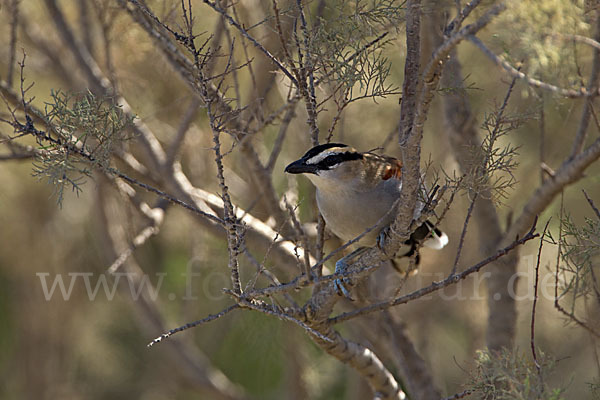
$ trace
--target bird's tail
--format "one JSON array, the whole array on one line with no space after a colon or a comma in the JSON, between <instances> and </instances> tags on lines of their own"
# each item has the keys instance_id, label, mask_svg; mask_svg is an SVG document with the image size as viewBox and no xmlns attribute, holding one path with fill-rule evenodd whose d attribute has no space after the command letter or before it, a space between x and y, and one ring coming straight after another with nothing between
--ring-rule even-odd
<instances>
[{"instance_id":1,"label":"bird's tail","mask_svg":"<svg viewBox=\"0 0 600 400\"><path fill-rule=\"evenodd\" d=\"M423 245L430 248L434 249L439 250L446 246L449 240L447 235L443 232L434 226L430 221L426 221L414 232L414 238L418 241L423 241Z\"/></svg>"}]
</instances>

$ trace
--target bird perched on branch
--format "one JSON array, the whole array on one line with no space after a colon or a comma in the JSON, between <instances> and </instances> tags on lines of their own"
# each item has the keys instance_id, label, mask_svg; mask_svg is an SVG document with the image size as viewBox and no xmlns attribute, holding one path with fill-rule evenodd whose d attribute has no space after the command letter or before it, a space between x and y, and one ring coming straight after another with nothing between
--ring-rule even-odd
<instances>
[{"instance_id":1,"label":"bird perched on branch","mask_svg":"<svg viewBox=\"0 0 600 400\"><path fill-rule=\"evenodd\" d=\"M293 174L304 174L316 187L316 198L318 207L329 229L341 239L347 242L363 235L358 241L360 247L351 254L339 260L336 264L336 273L343 272L351 260L381 241L380 233L395 220L402 183L402 163L393 157L379 155L369 152L359 152L345 144L329 143L313 147L300 158L287 166L285 172ZM421 245L435 249L442 249L448 242L448 236L428 221L424 221L412 234L396 257L414 256L418 264L418 247ZM350 297L344 285L338 280L334 284L346 297ZM415 212L415 219L419 216L423 202Z\"/></svg>"}]
</instances>

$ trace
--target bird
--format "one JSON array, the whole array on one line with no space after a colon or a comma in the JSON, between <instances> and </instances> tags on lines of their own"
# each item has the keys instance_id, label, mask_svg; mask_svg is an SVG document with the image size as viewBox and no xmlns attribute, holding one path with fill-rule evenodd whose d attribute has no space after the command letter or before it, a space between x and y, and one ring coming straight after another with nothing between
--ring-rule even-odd
<instances>
[{"instance_id":1,"label":"bird","mask_svg":"<svg viewBox=\"0 0 600 400\"><path fill-rule=\"evenodd\" d=\"M368 152L360 152L346 144L338 143L327 143L318 145L310 149L299 159L287 165L284 172L292 174L302 174L308 178L316 188L316 199L318 208L329 230L342 240L348 242L360 237L357 243L359 247L349 255L336 262L336 273L344 272L349 262L367 249L380 243L381 237L385 230L395 219L402 186L402 162L393 157ZM434 249L441 249L448 244L448 236L429 221L425 221L414 231L395 257L414 256L417 265L419 261L418 247L422 245ZM333 282L340 293L351 299L348 291L340 280ZM418 218L423 206L423 201L416 208L414 218Z\"/></svg>"}]
</instances>

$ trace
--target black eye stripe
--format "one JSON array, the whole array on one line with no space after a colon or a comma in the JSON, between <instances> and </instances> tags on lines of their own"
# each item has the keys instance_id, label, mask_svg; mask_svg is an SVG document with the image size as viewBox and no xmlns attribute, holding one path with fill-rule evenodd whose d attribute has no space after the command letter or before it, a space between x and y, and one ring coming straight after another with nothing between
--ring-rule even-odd
<instances>
[{"instance_id":1,"label":"black eye stripe","mask_svg":"<svg viewBox=\"0 0 600 400\"><path fill-rule=\"evenodd\" d=\"M309 150L302 158L306 160L312 158L327 149L335 147L348 147L347 145L339 143L326 143L328 144L324 144L316 146Z\"/></svg>"},{"instance_id":2,"label":"black eye stripe","mask_svg":"<svg viewBox=\"0 0 600 400\"><path fill-rule=\"evenodd\" d=\"M329 169L335 165L345 161L361 159L363 158L362 154L354 152L346 152L342 153L333 154L328 156L322 160L317 164L318 169Z\"/></svg>"}]
</instances>

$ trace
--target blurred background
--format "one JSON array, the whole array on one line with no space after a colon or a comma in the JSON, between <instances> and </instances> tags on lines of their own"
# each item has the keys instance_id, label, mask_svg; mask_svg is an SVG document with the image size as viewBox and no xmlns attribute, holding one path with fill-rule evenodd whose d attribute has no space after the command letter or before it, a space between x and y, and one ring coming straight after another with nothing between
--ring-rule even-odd
<instances>
[{"instance_id":1,"label":"blurred background","mask_svg":"<svg viewBox=\"0 0 600 400\"><path fill-rule=\"evenodd\" d=\"M133 197L96 171L83 185L81 194L66 191L61 207L45 178L33 178L33 158L2 159L0 173L0 397L4 399L188 399L192 398L305 399L361 399L369 397L369 389L356 373L319 349L299 326L254 312L239 310L147 349L147 343L167 330L221 311L233 302L221 289L230 286L226 236L181 207L159 204L155 195L139 190ZM3 0L0 12L0 78L18 94L21 62L26 53L24 77L33 105L43 110L53 91L82 93L91 85L61 33L53 5L61 11L73 34L160 143L167 149L183 125L188 126L177 156L190 183L210 194L219 195L211 132L206 115L179 74L135 19L127 2L100 0L65 1ZM511 8L479 35L495 51L533 76L566 87L585 85L591 69L592 48L583 44L551 39L549 32L594 36L596 10L586 2L539 0ZM407 332L444 396L460 392L471 379L476 351L484 347L487 322L486 291L482 271L457 285L389 311L406 324ZM497 207L502 226L520 211L541 180L540 161L555 169L567 158L585 100L562 98L517 82L507 111L523 121L499 142L518 146L516 183ZM599 382L598 339L560 314L553 306L557 247L549 244L544 247L540 271L540 296L536 318L536 346L556 361L549 385L566 388L564 398L591 399ZM402 3L388 2L399 7L397 25L387 25L387 44L379 51L391 68L385 82L397 93L350 102L339 118L334 100L324 103L318 118L322 141L334 123L332 139L365 151L385 145L385 153L399 157L396 135L405 56L405 42ZM228 94L257 115L251 145L265 166L278 142L283 112L267 123L268 116L290 102L285 84L273 65L247 42L235 44L238 65L252 58L253 73L240 68L237 87L229 81ZM272 166L272 183L276 193L299 205L300 221L309 224L317 220L313 189L307 179L283 175L284 166L301 156L311 145L305 105L301 100L295 108L279 154ZM470 43L462 43L457 52L462 63L466 96L479 126L504 99L510 78ZM447 276L451 269L470 199L460 193L441 225L451 242L442 252L423 250L420 272L401 288L404 294ZM443 87L437 94L426 122L422 160L431 164L430 174L452 175L458 168L446 135L441 101ZM520 250L516 352L530 360L530 331L534 270L539 242L533 240ZM237 147L223 159L233 203L277 230L271 216L255 195L260 189L248 176L248 166ZM600 206L600 163L587 168L583 177L564 191L564 210L578 226L596 218L581 189ZM278 46L269 0L236 2L235 13L259 40L272 48ZM137 249L115 277L106 271L148 223L136 206L142 202L165 210L164 219L155 233ZM184 26L180 1L146 1L157 17L177 31ZM196 32L216 32L221 22L219 14L201 2L193 2ZM481 259L478 225L470 225L458 268L467 268ZM309 24L335 16L337 3L326 1L305 2ZM400 278L390 268L378 271L376 297L383 299L393 295ZM242 285L253 279L266 250L255 247L241 261ZM116 157L115 166L172 194L172 187L158 179L153 182L123 158ZM557 236L561 203L560 195L540 217L539 227L551 218L549 230ZM264 264L284 281L294 276L274 255ZM598 300L574 305L583 319L598 315ZM336 327L347 337L369 342L351 322ZM599 137L595 113L590 125L587 145ZM133 155L141 153L137 138L125 144ZM440 6L427 3L423 9L425 19ZM231 149L233 139L223 134L223 151ZM4 139L14 132L5 122L0 127ZM350 302L340 302L335 311L355 308ZM318 100L327 98L328 87L317 89ZM228 60L220 57L213 70L220 71ZM34 139L22 138L21 144L37 147ZM12 154L4 140L0 155ZM425 43L424 60L431 54L431 44ZM10 119L7 107L1 106L2 119ZM308 293L291 293L295 298L306 299ZM447 13L454 14L454 2L449 2ZM338 247L332 238L325 249ZM363 7L375 7L378 3L365 2Z\"/></svg>"}]
</instances>

